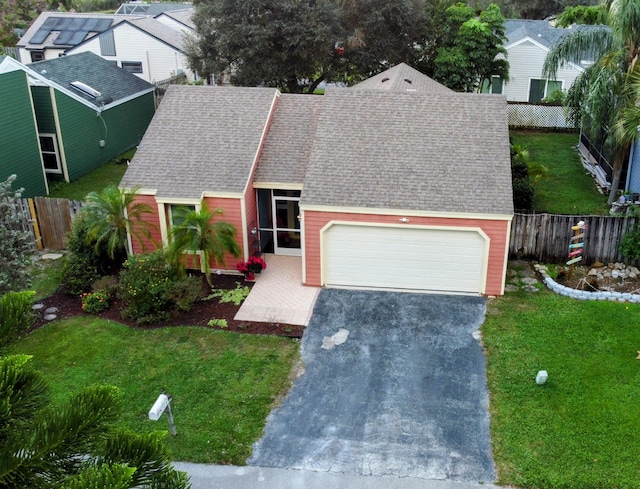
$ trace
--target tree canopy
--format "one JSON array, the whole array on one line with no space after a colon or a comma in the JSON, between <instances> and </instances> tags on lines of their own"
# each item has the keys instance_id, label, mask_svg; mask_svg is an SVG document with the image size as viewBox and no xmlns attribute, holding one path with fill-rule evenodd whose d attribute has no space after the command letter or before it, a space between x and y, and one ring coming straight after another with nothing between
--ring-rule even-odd
<instances>
[{"instance_id":1,"label":"tree canopy","mask_svg":"<svg viewBox=\"0 0 640 489\"><path fill-rule=\"evenodd\" d=\"M638 118L634 117L638 113L640 69L637 62L640 51L640 3L635 0L606 0L603 4L607 28L586 28L573 30L552 47L545 60L544 75L553 80L558 68L566 63L589 59L595 61L575 81L568 92L567 101L570 118L577 123L583 122L583 128L592 139L602 141L614 151L613 175L609 203L615 200L623 167L632 143L638 138Z\"/></svg>"},{"instance_id":2,"label":"tree canopy","mask_svg":"<svg viewBox=\"0 0 640 489\"><path fill-rule=\"evenodd\" d=\"M20 37L15 33L16 28L26 30L39 14L47 9L49 4L44 0L0 0L0 48L3 46L14 46Z\"/></svg>"}]
</instances>

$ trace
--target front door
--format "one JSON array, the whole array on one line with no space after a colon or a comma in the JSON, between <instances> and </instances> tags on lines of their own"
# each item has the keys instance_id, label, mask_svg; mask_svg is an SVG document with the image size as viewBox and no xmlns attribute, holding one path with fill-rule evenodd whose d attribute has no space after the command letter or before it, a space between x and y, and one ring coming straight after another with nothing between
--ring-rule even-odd
<instances>
[{"instance_id":1,"label":"front door","mask_svg":"<svg viewBox=\"0 0 640 489\"><path fill-rule=\"evenodd\" d=\"M280 255L301 256L301 237L299 211L300 190L276 190L258 189L258 210L261 251L265 253L272 253Z\"/></svg>"}]
</instances>

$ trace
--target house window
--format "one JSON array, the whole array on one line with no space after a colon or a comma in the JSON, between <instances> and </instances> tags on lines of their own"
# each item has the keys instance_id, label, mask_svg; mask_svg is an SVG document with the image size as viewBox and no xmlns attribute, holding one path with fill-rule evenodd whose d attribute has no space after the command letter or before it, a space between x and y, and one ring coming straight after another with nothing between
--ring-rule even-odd
<instances>
[{"instance_id":1,"label":"house window","mask_svg":"<svg viewBox=\"0 0 640 489\"><path fill-rule=\"evenodd\" d=\"M116 50L114 37L112 29L99 35L99 41L101 56L116 56Z\"/></svg>"},{"instance_id":2,"label":"house window","mask_svg":"<svg viewBox=\"0 0 640 489\"><path fill-rule=\"evenodd\" d=\"M62 169L59 156L55 134L40 134L39 137L42 157L46 173L58 174L62 174Z\"/></svg>"},{"instance_id":3,"label":"house window","mask_svg":"<svg viewBox=\"0 0 640 489\"><path fill-rule=\"evenodd\" d=\"M139 73L139 74L143 73L142 66L142 62L123 61L122 60L121 65L122 68L130 73Z\"/></svg>"},{"instance_id":4,"label":"house window","mask_svg":"<svg viewBox=\"0 0 640 489\"><path fill-rule=\"evenodd\" d=\"M491 82L485 79L481 88L481 93L502 94L503 92L503 80L498 76L491 76Z\"/></svg>"},{"instance_id":5,"label":"house window","mask_svg":"<svg viewBox=\"0 0 640 489\"><path fill-rule=\"evenodd\" d=\"M31 51L30 54L31 58L31 62L35 62L42 61L45 59L44 55L44 51L40 50L36 51Z\"/></svg>"},{"instance_id":6,"label":"house window","mask_svg":"<svg viewBox=\"0 0 640 489\"><path fill-rule=\"evenodd\" d=\"M562 81L538 79L531 79L530 83L529 98L529 103L539 103L543 99L548 97L557 90L562 90Z\"/></svg>"},{"instance_id":7,"label":"house window","mask_svg":"<svg viewBox=\"0 0 640 489\"><path fill-rule=\"evenodd\" d=\"M190 211L195 211L196 209L195 205L179 204L169 204L168 209L168 221L169 227L175 226L182 223L184 219L185 214Z\"/></svg>"}]
</instances>

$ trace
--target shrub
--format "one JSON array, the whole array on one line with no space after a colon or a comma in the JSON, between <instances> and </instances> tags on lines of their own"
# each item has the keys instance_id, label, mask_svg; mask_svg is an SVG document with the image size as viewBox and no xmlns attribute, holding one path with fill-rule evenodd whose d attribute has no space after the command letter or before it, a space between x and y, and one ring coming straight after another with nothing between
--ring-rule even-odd
<instances>
[{"instance_id":1,"label":"shrub","mask_svg":"<svg viewBox=\"0 0 640 489\"><path fill-rule=\"evenodd\" d=\"M214 319L216 318L209 320L208 325L211 327L227 328L228 327L228 323L226 319Z\"/></svg>"},{"instance_id":2,"label":"shrub","mask_svg":"<svg viewBox=\"0 0 640 489\"><path fill-rule=\"evenodd\" d=\"M89 314L97 314L103 312L109 308L109 296L105 292L101 291L95 292L82 294L82 307L83 311Z\"/></svg>"},{"instance_id":3,"label":"shrub","mask_svg":"<svg viewBox=\"0 0 640 489\"><path fill-rule=\"evenodd\" d=\"M635 261L640 260L640 229L636 229L633 231L629 232L623 237L618 246L621 253L624 257Z\"/></svg>"},{"instance_id":4,"label":"shrub","mask_svg":"<svg viewBox=\"0 0 640 489\"><path fill-rule=\"evenodd\" d=\"M63 284L64 290L67 294L76 296L91 290L91 284L99 277L96 265L87 257L79 255L71 255L66 264L63 273Z\"/></svg>"},{"instance_id":5,"label":"shrub","mask_svg":"<svg viewBox=\"0 0 640 489\"><path fill-rule=\"evenodd\" d=\"M110 299L115 296L116 292L117 292L118 280L117 276L112 275L108 275L98 279L92 283L91 290L94 292L103 291Z\"/></svg>"},{"instance_id":6,"label":"shrub","mask_svg":"<svg viewBox=\"0 0 640 489\"><path fill-rule=\"evenodd\" d=\"M33 324L35 317L32 311L33 300L35 295L35 291L24 291L22 292L9 292L0 297L0 346L6 345L27 331L29 327Z\"/></svg>"},{"instance_id":7,"label":"shrub","mask_svg":"<svg viewBox=\"0 0 640 489\"><path fill-rule=\"evenodd\" d=\"M528 178L519 178L513 180L513 191L514 209L521 211L527 211L532 210L535 191L532 184Z\"/></svg>"},{"instance_id":8,"label":"shrub","mask_svg":"<svg viewBox=\"0 0 640 489\"><path fill-rule=\"evenodd\" d=\"M188 310L199 296L201 290L200 285L196 286L197 279L190 277L182 278L177 268L169 265L162 249L152 253L131 257L127 260L121 273L118 288L118 295L124 302L123 317L142 323L150 323L167 319L176 308Z\"/></svg>"}]
</instances>

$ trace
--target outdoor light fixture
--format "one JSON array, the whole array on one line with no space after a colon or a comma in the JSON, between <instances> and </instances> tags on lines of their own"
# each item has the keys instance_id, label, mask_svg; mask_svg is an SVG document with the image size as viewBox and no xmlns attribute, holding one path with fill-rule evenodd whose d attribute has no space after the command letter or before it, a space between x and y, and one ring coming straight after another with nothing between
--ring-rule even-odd
<instances>
[{"instance_id":1,"label":"outdoor light fixture","mask_svg":"<svg viewBox=\"0 0 640 489\"><path fill-rule=\"evenodd\" d=\"M258 231L256 227L254 227L250 230L250 234L253 236L257 235Z\"/></svg>"},{"instance_id":2,"label":"outdoor light fixture","mask_svg":"<svg viewBox=\"0 0 640 489\"><path fill-rule=\"evenodd\" d=\"M402 223L406 223L410 222L410 219L406 217L403 217L398 220Z\"/></svg>"},{"instance_id":3,"label":"outdoor light fixture","mask_svg":"<svg viewBox=\"0 0 640 489\"><path fill-rule=\"evenodd\" d=\"M171 394L167 395L163 388L161 393L152 407L149 411L148 416L151 421L156 421L165 413L167 414L169 425L169 431L172 436L176 436L177 434L174 423L171 411L170 403L172 399Z\"/></svg>"},{"instance_id":4,"label":"outdoor light fixture","mask_svg":"<svg viewBox=\"0 0 640 489\"><path fill-rule=\"evenodd\" d=\"M546 370L542 370L537 373L536 380L536 384L540 385L544 384L547 380L548 378L548 374Z\"/></svg>"}]
</instances>

